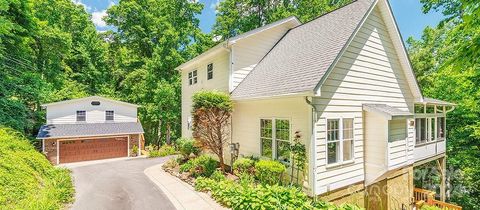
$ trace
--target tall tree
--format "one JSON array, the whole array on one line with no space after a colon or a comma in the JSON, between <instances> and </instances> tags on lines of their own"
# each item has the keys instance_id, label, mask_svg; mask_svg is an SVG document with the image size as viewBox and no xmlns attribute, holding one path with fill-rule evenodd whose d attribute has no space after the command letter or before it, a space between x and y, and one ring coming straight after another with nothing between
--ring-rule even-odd
<instances>
[{"instance_id":1,"label":"tall tree","mask_svg":"<svg viewBox=\"0 0 480 210\"><path fill-rule=\"evenodd\" d=\"M120 83L119 91L126 100L142 105L140 112L140 117L145 128L147 140L153 143L159 144L163 141L170 142L171 138L179 137L180 131L180 83L179 74L174 68L205 49L203 43L210 43L208 37L203 34L199 28L199 22L197 15L203 10L203 5L197 2L186 0L143 0L139 1L127 0L121 0L118 5L112 6L107 12L106 22L118 28L111 36L113 42L109 44L119 50L111 61L128 69L121 70L127 74ZM133 62L125 57L133 57L138 59Z\"/></svg>"},{"instance_id":2,"label":"tall tree","mask_svg":"<svg viewBox=\"0 0 480 210\"><path fill-rule=\"evenodd\" d=\"M456 110L451 113L447 119L448 139L447 145L448 163L450 167L449 174L452 186L450 189L452 201L461 205L466 209L480 209L480 195L480 158L480 125L479 121L480 117L480 6L477 1L467 0L455 0L451 1L441 0L422 0L424 7L424 12L435 10L442 11L446 18L435 28L426 28L420 40L408 39L409 51L415 71L421 84L424 95L458 103Z\"/></svg>"},{"instance_id":3,"label":"tall tree","mask_svg":"<svg viewBox=\"0 0 480 210\"><path fill-rule=\"evenodd\" d=\"M213 28L213 35L219 37L223 40L254 29L289 16L297 16L302 22L306 22L351 2L353 0L337 0L333 1L317 0L294 0L290 1L278 0L226 0L221 2L216 9L218 11L215 24Z\"/></svg>"}]
</instances>

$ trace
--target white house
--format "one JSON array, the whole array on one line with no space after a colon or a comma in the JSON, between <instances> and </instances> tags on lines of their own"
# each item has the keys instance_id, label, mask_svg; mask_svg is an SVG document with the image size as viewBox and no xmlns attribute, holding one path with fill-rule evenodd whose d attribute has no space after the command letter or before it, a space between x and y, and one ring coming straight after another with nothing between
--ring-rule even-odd
<instances>
[{"instance_id":1,"label":"white house","mask_svg":"<svg viewBox=\"0 0 480 210\"><path fill-rule=\"evenodd\" d=\"M290 142L295 131L300 131L309 153L308 170L304 187L311 194L335 202L354 202L362 205L381 205L386 209L395 209L412 205L414 193L413 178L413 167L435 160L445 169L445 131L446 113L453 109L454 104L423 97L416 79L390 7L387 0L357 0L350 4L303 24L293 16L264 26L229 39L176 68L182 74L182 136L191 138L191 97L196 91L206 89L230 93L234 101L234 109L231 128L231 142L240 144L240 154L280 160L288 164L290 157L284 146L286 142ZM375 193L379 193L382 201L374 201ZM444 198L445 185L443 180L441 197Z\"/></svg>"},{"instance_id":2,"label":"white house","mask_svg":"<svg viewBox=\"0 0 480 210\"><path fill-rule=\"evenodd\" d=\"M137 105L114 100L98 96L94 96L83 98L70 100L47 104L41 106L46 109L46 124L40 128L37 138L42 140L42 151L50 161L55 164L121 157L134 156L139 155L140 151L143 146L143 128L137 117ZM134 147L138 149L133 153Z\"/></svg>"}]
</instances>

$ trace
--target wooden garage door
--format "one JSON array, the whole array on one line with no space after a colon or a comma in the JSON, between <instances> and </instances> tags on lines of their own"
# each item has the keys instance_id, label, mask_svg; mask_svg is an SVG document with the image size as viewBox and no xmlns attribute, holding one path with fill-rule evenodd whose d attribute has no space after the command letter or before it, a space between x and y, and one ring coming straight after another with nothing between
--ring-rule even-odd
<instances>
[{"instance_id":1,"label":"wooden garage door","mask_svg":"<svg viewBox=\"0 0 480 210\"><path fill-rule=\"evenodd\" d=\"M78 140L60 141L59 149L59 153L60 163L66 163L83 161L92 160L105 159L119 157L126 157L128 153L127 150L127 137L122 137L120 138L110 138L90 139Z\"/></svg>"}]
</instances>

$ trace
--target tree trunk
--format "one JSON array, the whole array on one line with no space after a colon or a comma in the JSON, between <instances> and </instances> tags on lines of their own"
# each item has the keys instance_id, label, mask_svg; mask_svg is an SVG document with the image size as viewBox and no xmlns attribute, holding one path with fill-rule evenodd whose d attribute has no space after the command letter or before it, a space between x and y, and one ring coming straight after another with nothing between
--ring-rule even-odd
<instances>
[{"instance_id":1,"label":"tree trunk","mask_svg":"<svg viewBox=\"0 0 480 210\"><path fill-rule=\"evenodd\" d=\"M162 121L160 120L159 119L158 125L157 140L157 146L160 147L161 137L162 133L161 132Z\"/></svg>"},{"instance_id":2,"label":"tree trunk","mask_svg":"<svg viewBox=\"0 0 480 210\"><path fill-rule=\"evenodd\" d=\"M219 157L220 167L222 172L225 172L225 167L223 155L223 147L219 152L218 159Z\"/></svg>"},{"instance_id":3,"label":"tree trunk","mask_svg":"<svg viewBox=\"0 0 480 210\"><path fill-rule=\"evenodd\" d=\"M170 145L171 143L171 130L170 123L167 123L166 126L166 144Z\"/></svg>"}]
</instances>

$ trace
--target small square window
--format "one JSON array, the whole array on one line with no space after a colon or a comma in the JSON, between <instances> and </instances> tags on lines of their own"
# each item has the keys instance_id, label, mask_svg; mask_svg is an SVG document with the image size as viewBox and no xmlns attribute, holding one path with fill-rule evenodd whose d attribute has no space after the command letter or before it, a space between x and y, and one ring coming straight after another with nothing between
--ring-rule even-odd
<instances>
[{"instance_id":1,"label":"small square window","mask_svg":"<svg viewBox=\"0 0 480 210\"><path fill-rule=\"evenodd\" d=\"M105 114L105 120L108 121L113 121L114 119L114 111L110 110L109 110L105 112L106 116Z\"/></svg>"},{"instance_id":2,"label":"small square window","mask_svg":"<svg viewBox=\"0 0 480 210\"><path fill-rule=\"evenodd\" d=\"M76 120L77 122L81 122L86 121L86 111L76 111Z\"/></svg>"},{"instance_id":3,"label":"small square window","mask_svg":"<svg viewBox=\"0 0 480 210\"><path fill-rule=\"evenodd\" d=\"M209 63L211 64L208 64L207 69L207 80L213 79L213 63Z\"/></svg>"},{"instance_id":4,"label":"small square window","mask_svg":"<svg viewBox=\"0 0 480 210\"><path fill-rule=\"evenodd\" d=\"M198 80L197 79L197 70L195 70L193 71L188 73L189 86L190 85L196 84Z\"/></svg>"}]
</instances>

